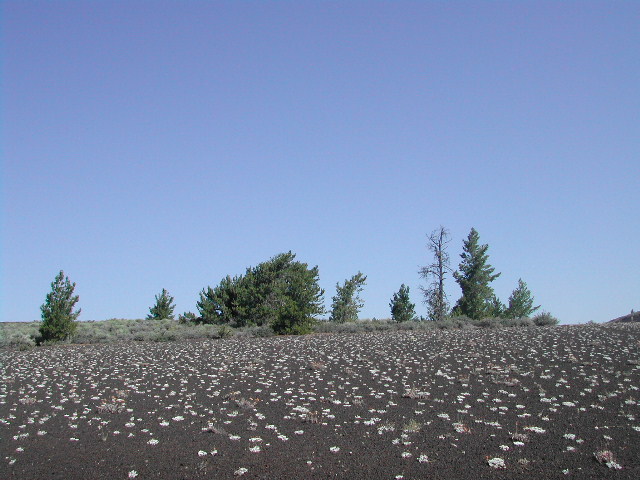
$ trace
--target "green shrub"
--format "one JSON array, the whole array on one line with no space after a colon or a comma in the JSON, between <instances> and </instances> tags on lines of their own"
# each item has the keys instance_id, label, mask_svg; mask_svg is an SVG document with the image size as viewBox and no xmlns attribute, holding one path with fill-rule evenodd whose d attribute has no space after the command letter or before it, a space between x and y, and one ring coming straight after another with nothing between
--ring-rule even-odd
<instances>
[{"instance_id":1,"label":"green shrub","mask_svg":"<svg viewBox=\"0 0 640 480\"><path fill-rule=\"evenodd\" d=\"M520 317L522 318L503 319L505 326L512 327L531 327L535 325L532 319L527 317Z\"/></svg>"},{"instance_id":2,"label":"green shrub","mask_svg":"<svg viewBox=\"0 0 640 480\"><path fill-rule=\"evenodd\" d=\"M544 326L557 325L559 322L559 320L547 312L543 312L533 317L533 323L537 326Z\"/></svg>"},{"instance_id":3,"label":"green shrub","mask_svg":"<svg viewBox=\"0 0 640 480\"><path fill-rule=\"evenodd\" d=\"M218 338L225 339L223 338L228 338L233 336L235 332L233 328L232 328L227 325L220 325L218 329Z\"/></svg>"},{"instance_id":4,"label":"green shrub","mask_svg":"<svg viewBox=\"0 0 640 480\"><path fill-rule=\"evenodd\" d=\"M198 323L198 318L194 313L190 312L185 312L184 314L180 314L178 318L178 322L181 324Z\"/></svg>"},{"instance_id":5,"label":"green shrub","mask_svg":"<svg viewBox=\"0 0 640 480\"><path fill-rule=\"evenodd\" d=\"M254 338L270 337L275 335L273 329L267 326L255 326L253 327L247 327L237 332L237 334Z\"/></svg>"},{"instance_id":6,"label":"green shrub","mask_svg":"<svg viewBox=\"0 0 640 480\"><path fill-rule=\"evenodd\" d=\"M36 343L35 338L24 333L17 332L10 335L7 339L7 345L11 348L15 348L22 351L25 351L35 347Z\"/></svg>"}]
</instances>

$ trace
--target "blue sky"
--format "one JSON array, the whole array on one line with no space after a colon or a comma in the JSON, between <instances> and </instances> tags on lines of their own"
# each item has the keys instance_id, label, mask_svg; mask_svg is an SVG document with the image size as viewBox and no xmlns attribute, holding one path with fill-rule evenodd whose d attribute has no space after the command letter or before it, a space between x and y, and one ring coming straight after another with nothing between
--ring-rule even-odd
<instances>
[{"instance_id":1,"label":"blue sky","mask_svg":"<svg viewBox=\"0 0 640 480\"><path fill-rule=\"evenodd\" d=\"M327 307L338 283L361 270L368 278L361 317L389 317L389 299L402 283L409 285L419 314L427 312L420 299L418 268L432 260L426 246L427 235L441 224L451 230L450 261L457 268L463 240L474 226L489 246L490 263L502 274L492 285L503 302L523 277L540 305L566 323L607 320L640 308L640 195L640 2L404 2L4 1L1 8L2 216L1 321L39 320L39 307L60 268L76 283L83 319L143 318L163 287L175 297L178 312L194 311L200 289L289 249L300 260L319 267ZM446 287L453 304L461 292L451 277Z\"/></svg>"}]
</instances>

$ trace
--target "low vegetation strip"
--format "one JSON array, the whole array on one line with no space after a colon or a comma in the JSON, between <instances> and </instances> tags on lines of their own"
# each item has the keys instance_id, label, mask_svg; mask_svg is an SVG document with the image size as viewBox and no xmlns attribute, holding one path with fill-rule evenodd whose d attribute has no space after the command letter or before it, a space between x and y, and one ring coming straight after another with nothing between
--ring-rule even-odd
<instances>
[{"instance_id":1,"label":"low vegetation strip","mask_svg":"<svg viewBox=\"0 0 640 480\"><path fill-rule=\"evenodd\" d=\"M90 322L77 322L74 334L61 343L75 344L115 343L137 341L163 342L185 340L226 338L231 336L246 337L267 337L276 334L269 325L234 328L228 325L183 323L177 320L165 319L160 320L138 319L134 320L120 319ZM499 318L488 318L480 320L472 320L466 317L458 317L448 318L442 321L411 321L399 322L388 319L379 320L375 319L341 323L319 320L310 325L310 333L361 333L379 331L428 331L432 330L544 326L557 324L557 319L546 313L530 318L511 319ZM32 348L38 344L51 345L58 342L43 341L39 329L42 322L0 322L0 347L25 350Z\"/></svg>"},{"instance_id":2,"label":"low vegetation strip","mask_svg":"<svg viewBox=\"0 0 640 480\"><path fill-rule=\"evenodd\" d=\"M203 339L174 342L122 342L87 345L56 345L26 350L0 350L0 478L32 479L221 478L472 478L640 478L640 326L636 324L588 325L541 328L482 328L381 331L353 334L330 334L257 338L239 335L223 339Z\"/></svg>"}]
</instances>

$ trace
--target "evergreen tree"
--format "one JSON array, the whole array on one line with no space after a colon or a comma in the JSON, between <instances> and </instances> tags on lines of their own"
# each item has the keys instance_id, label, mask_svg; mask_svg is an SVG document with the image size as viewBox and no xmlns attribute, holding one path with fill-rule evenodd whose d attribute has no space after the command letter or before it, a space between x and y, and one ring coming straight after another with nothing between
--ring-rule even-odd
<instances>
[{"instance_id":1,"label":"evergreen tree","mask_svg":"<svg viewBox=\"0 0 640 480\"><path fill-rule=\"evenodd\" d=\"M480 245L478 232L473 227L463 245L462 261L459 265L459 271L454 272L453 276L462 290L462 295L453 310L455 315L464 315L473 319L480 319L489 315L489 305L495 294L489 284L498 277L501 273L493 274L495 269L488 264L488 245Z\"/></svg>"},{"instance_id":2,"label":"evergreen tree","mask_svg":"<svg viewBox=\"0 0 640 480\"><path fill-rule=\"evenodd\" d=\"M398 322L410 321L416 319L415 304L410 302L409 291L409 287L402 284L398 292L394 293L389 305L391 310L391 315L392 319Z\"/></svg>"},{"instance_id":3,"label":"evergreen tree","mask_svg":"<svg viewBox=\"0 0 640 480\"><path fill-rule=\"evenodd\" d=\"M350 279L344 281L343 287L336 283L336 294L332 299L332 308L330 320L338 323L353 322L358 320L358 312L364 305L359 295L366 283L367 278L360 271Z\"/></svg>"},{"instance_id":4,"label":"evergreen tree","mask_svg":"<svg viewBox=\"0 0 640 480\"><path fill-rule=\"evenodd\" d=\"M487 307L487 317L500 318L505 317L506 311L506 307L495 294L494 294L488 302Z\"/></svg>"},{"instance_id":5,"label":"evergreen tree","mask_svg":"<svg viewBox=\"0 0 640 480\"><path fill-rule=\"evenodd\" d=\"M147 317L147 319L152 319L156 320L165 319L174 319L174 313L175 305L173 304L174 298L170 296L167 290L163 288L163 289L160 295L156 295L155 298L156 302L154 306L150 307L150 313Z\"/></svg>"},{"instance_id":6,"label":"evergreen tree","mask_svg":"<svg viewBox=\"0 0 640 480\"><path fill-rule=\"evenodd\" d=\"M534 299L525 282L521 279L519 279L517 288L514 290L509 298L508 306L505 312L505 316L509 318L514 318L529 317L534 312L540 308L540 305L534 307Z\"/></svg>"},{"instance_id":7,"label":"evergreen tree","mask_svg":"<svg viewBox=\"0 0 640 480\"><path fill-rule=\"evenodd\" d=\"M428 247L434 256L434 261L430 264L420 268L419 273L421 277L430 283L425 287L420 287L424 296L424 302L427 306L428 310L427 316L429 320L436 321L440 321L444 319L448 313L449 305L448 299L444 288L444 284L447 273L451 271L449 264L449 256L446 250L447 246L450 241L450 235L447 229L442 226L437 230L433 231L429 236Z\"/></svg>"},{"instance_id":8,"label":"evergreen tree","mask_svg":"<svg viewBox=\"0 0 640 480\"><path fill-rule=\"evenodd\" d=\"M74 307L79 299L78 295L73 296L76 284L69 281L69 278L64 276L62 269L51 284L51 292L47 294L45 302L41 307L42 322L39 328L43 341L52 341L65 340L71 337L75 332L77 326L76 321L81 311L80 309L73 311Z\"/></svg>"},{"instance_id":9,"label":"evergreen tree","mask_svg":"<svg viewBox=\"0 0 640 480\"><path fill-rule=\"evenodd\" d=\"M323 299L324 291L319 286L319 274L318 267L309 268L306 263L295 261L295 254L289 252L276 255L269 260L247 269L244 276L226 277L214 288L208 287L200 293L200 301L196 304L200 314L199 322L207 323L228 324L235 327L268 325L272 327L276 333L303 333L309 331L316 315L324 313Z\"/></svg>"}]
</instances>

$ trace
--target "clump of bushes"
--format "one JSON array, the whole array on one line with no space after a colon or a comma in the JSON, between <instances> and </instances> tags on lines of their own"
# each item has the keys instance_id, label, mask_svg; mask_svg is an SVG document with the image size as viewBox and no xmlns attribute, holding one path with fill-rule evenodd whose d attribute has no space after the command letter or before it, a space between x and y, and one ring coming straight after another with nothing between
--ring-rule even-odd
<instances>
[{"instance_id":1,"label":"clump of bushes","mask_svg":"<svg viewBox=\"0 0 640 480\"><path fill-rule=\"evenodd\" d=\"M557 325L559 322L559 320L547 312L543 312L533 317L532 322L537 326L544 326Z\"/></svg>"},{"instance_id":2,"label":"clump of bushes","mask_svg":"<svg viewBox=\"0 0 640 480\"><path fill-rule=\"evenodd\" d=\"M21 351L25 351L30 349L36 346L36 339L34 336L25 334L27 333L18 332L10 335L7 339L6 344L11 348L17 349Z\"/></svg>"}]
</instances>

